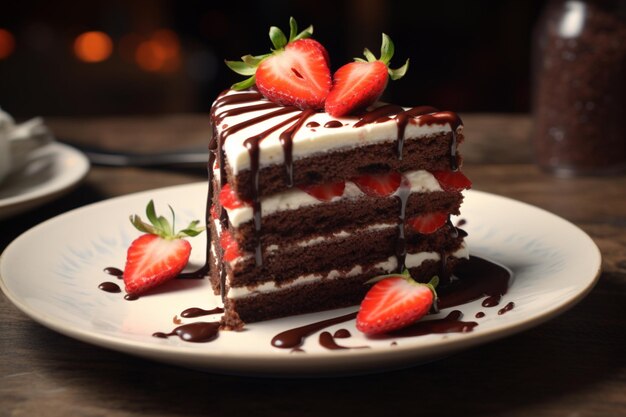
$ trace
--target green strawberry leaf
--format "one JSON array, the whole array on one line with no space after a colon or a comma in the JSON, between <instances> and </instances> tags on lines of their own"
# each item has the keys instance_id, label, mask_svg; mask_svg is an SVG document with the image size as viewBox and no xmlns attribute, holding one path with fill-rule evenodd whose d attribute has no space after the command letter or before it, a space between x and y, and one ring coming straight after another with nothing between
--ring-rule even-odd
<instances>
[{"instance_id":1,"label":"green strawberry leaf","mask_svg":"<svg viewBox=\"0 0 626 417\"><path fill-rule=\"evenodd\" d=\"M244 90L250 88L255 85L256 79L254 75L240 82L236 83L231 86L232 89L237 91Z\"/></svg>"},{"instance_id":2,"label":"green strawberry leaf","mask_svg":"<svg viewBox=\"0 0 626 417\"><path fill-rule=\"evenodd\" d=\"M394 54L395 49L394 45L389 36L384 33L382 34L381 53L380 60L387 65L389 64Z\"/></svg>"},{"instance_id":3,"label":"green strawberry leaf","mask_svg":"<svg viewBox=\"0 0 626 417\"><path fill-rule=\"evenodd\" d=\"M171 206L168 206L172 214L172 225L164 216L157 216L155 209L153 200L150 200L146 209L146 214L151 224L144 222L139 215L131 215L130 220L134 227L144 233L156 235L168 240L178 239L189 236L190 237L196 236L201 233L206 229L204 226L199 226L199 220L194 220L184 229L177 233L175 230L175 213Z\"/></svg>"},{"instance_id":4,"label":"green strawberry leaf","mask_svg":"<svg viewBox=\"0 0 626 417\"><path fill-rule=\"evenodd\" d=\"M275 51L283 49L286 45L288 41L282 30L275 26L270 27L269 36L272 43Z\"/></svg>"},{"instance_id":5,"label":"green strawberry leaf","mask_svg":"<svg viewBox=\"0 0 626 417\"><path fill-rule=\"evenodd\" d=\"M256 73L256 66L251 65L243 61L231 61L225 60L225 62L229 69L230 69L238 74L246 76L253 75Z\"/></svg>"},{"instance_id":6,"label":"green strawberry leaf","mask_svg":"<svg viewBox=\"0 0 626 417\"><path fill-rule=\"evenodd\" d=\"M395 69L388 68L388 72L392 80L396 80L402 78L406 73L408 69L409 65L409 59L407 59L405 63L402 67Z\"/></svg>"}]
</instances>

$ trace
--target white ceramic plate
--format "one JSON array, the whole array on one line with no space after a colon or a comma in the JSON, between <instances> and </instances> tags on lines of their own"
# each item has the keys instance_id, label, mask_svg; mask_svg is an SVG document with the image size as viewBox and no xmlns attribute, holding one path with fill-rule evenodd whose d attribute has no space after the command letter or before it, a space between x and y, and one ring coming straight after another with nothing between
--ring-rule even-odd
<instances>
[{"instance_id":1,"label":"white ceramic plate","mask_svg":"<svg viewBox=\"0 0 626 417\"><path fill-rule=\"evenodd\" d=\"M431 335L397 339L397 346L391 346L390 340L367 340L354 327L354 321L333 326L327 330L346 328L353 334L351 338L337 340L341 345L352 346L369 345L370 349L339 351L326 350L319 344L317 334L308 339L303 347L306 353L296 353L272 347L270 341L275 334L293 327L355 311L351 308L299 316L247 325L244 332L221 332L217 340L207 343L189 343L174 337L161 339L150 336L157 331L170 332L175 326L174 317L189 307L211 308L218 305L218 299L213 295L207 280L177 280L166 285L163 289L134 301L125 301L122 294L107 293L96 288L102 281L117 281L102 271L107 266L123 267L126 247L137 234L127 220L130 213L143 213L148 200L154 198L158 211L165 212L168 203L177 211L179 224L205 215L206 184L193 184L149 191L113 199L74 210L43 223L20 236L5 251L0 259L0 283L4 292L16 306L39 323L71 337L101 346L159 361L218 372L252 374L293 375L334 374L372 371L412 365L520 331L545 321L570 307L590 291L598 277L600 266L600 251L587 235L569 222L538 208L509 199L476 191L468 191L462 210L469 236L467 240L473 254L486 257L508 266L514 273L514 282L500 305L513 301L516 308L502 315L497 314L498 308L483 308L479 300L456 308L463 312L465 320L480 323L472 332ZM192 264L199 265L203 262L204 234L193 239ZM212 321L210 316L183 321ZM480 319L473 318L479 310L487 315Z\"/></svg>"},{"instance_id":2,"label":"white ceramic plate","mask_svg":"<svg viewBox=\"0 0 626 417\"><path fill-rule=\"evenodd\" d=\"M52 143L34 151L29 155L24 167L12 174L0 184L0 219L34 208L58 197L69 190L83 179L89 170L90 164L85 155L70 146L58 143Z\"/></svg>"}]
</instances>

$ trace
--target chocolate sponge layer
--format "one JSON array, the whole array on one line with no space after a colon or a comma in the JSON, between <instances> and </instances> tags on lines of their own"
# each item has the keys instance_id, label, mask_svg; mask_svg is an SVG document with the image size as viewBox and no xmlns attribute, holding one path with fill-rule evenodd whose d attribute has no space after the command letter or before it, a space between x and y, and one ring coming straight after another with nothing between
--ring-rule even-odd
<instances>
[{"instance_id":1,"label":"chocolate sponge layer","mask_svg":"<svg viewBox=\"0 0 626 417\"><path fill-rule=\"evenodd\" d=\"M405 139L402 159L398 159L396 139L391 139L387 142L313 155L293 161L293 173L294 185L305 185L329 183L351 178L362 174L393 170L402 172L423 169L430 171L443 170L450 170L452 133L448 132L414 139L410 138ZM260 168L259 173L259 197L287 190L289 186L284 163ZM241 171L235 176L226 160L226 169L228 181L241 200L252 200L254 194L252 185L253 177L250 170ZM457 145L463 141L463 134L457 134ZM457 164L462 165L459 155L455 156Z\"/></svg>"},{"instance_id":2,"label":"chocolate sponge layer","mask_svg":"<svg viewBox=\"0 0 626 417\"><path fill-rule=\"evenodd\" d=\"M231 285L236 287L250 285L266 281L287 282L298 276L330 271L336 269L351 268L355 265L365 265L383 262L396 253L397 236L398 232L396 227L382 229L359 233L344 237L332 237L325 241L311 246L301 246L293 244L280 245L276 250L263 252L263 265L258 268L252 253L233 265L225 265ZM435 251L445 253L452 253L460 247L462 242L462 234L456 235L450 226L446 225L434 234L423 235L407 230L407 251L411 253Z\"/></svg>"}]
</instances>

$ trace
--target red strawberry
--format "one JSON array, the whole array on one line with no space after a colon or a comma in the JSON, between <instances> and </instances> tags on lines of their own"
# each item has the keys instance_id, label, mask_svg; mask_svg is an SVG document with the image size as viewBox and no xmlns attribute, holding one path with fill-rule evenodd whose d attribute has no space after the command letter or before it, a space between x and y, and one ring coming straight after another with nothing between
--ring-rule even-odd
<instances>
[{"instance_id":1,"label":"red strawberry","mask_svg":"<svg viewBox=\"0 0 626 417\"><path fill-rule=\"evenodd\" d=\"M434 212L412 218L407 220L407 224L411 226L414 230L422 234L429 234L433 233L438 230L447 222L448 216L447 212Z\"/></svg>"},{"instance_id":2,"label":"red strawberry","mask_svg":"<svg viewBox=\"0 0 626 417\"><path fill-rule=\"evenodd\" d=\"M239 247L236 241L228 230L222 230L220 237L220 244L223 250L223 259L229 262L241 256L241 252L239 251Z\"/></svg>"},{"instance_id":3,"label":"red strawberry","mask_svg":"<svg viewBox=\"0 0 626 417\"><path fill-rule=\"evenodd\" d=\"M384 276L371 288L362 302L356 320L356 328L367 335L380 334L398 329L410 325L427 314L436 298L435 288L438 283L438 277L434 276L428 284L421 284L414 281L406 270L404 274L399 274Z\"/></svg>"},{"instance_id":4,"label":"red strawberry","mask_svg":"<svg viewBox=\"0 0 626 417\"><path fill-rule=\"evenodd\" d=\"M432 173L438 181L440 185L444 191L460 191L464 189L469 189L472 185L471 181L460 171L433 171Z\"/></svg>"},{"instance_id":5,"label":"red strawberry","mask_svg":"<svg viewBox=\"0 0 626 417\"><path fill-rule=\"evenodd\" d=\"M249 88L256 83L258 90L268 99L282 105L292 105L303 109L310 108L317 109L322 108L332 84L328 54L325 48L318 42L312 39L308 39L312 34L312 26L299 33L294 19L290 17L290 35L288 40L280 29L276 27L270 28L270 38L274 47L273 52L269 54L257 56L246 55L242 57L242 61L226 61L227 65L234 71L242 75L250 75L250 78L231 87L237 90Z\"/></svg>"},{"instance_id":6,"label":"red strawberry","mask_svg":"<svg viewBox=\"0 0 626 417\"><path fill-rule=\"evenodd\" d=\"M244 201L240 200L235 192L227 182L221 187L219 194L219 201L222 206L230 210L243 207L247 204Z\"/></svg>"},{"instance_id":7,"label":"red strawberry","mask_svg":"<svg viewBox=\"0 0 626 417\"><path fill-rule=\"evenodd\" d=\"M398 188L402 180L401 174L397 172L388 172L388 173L372 175L364 175L354 178L353 181L359 188L363 192L368 195L378 197L385 197L394 193Z\"/></svg>"},{"instance_id":8,"label":"red strawberry","mask_svg":"<svg viewBox=\"0 0 626 417\"><path fill-rule=\"evenodd\" d=\"M345 188L345 182L341 181L341 182L330 183L319 185L303 186L299 186L300 189L305 192L321 201L329 201L336 197L342 196Z\"/></svg>"},{"instance_id":9,"label":"red strawberry","mask_svg":"<svg viewBox=\"0 0 626 417\"><path fill-rule=\"evenodd\" d=\"M394 45L390 38L383 33L382 37L381 56L378 60L366 47L364 54L367 59L355 58L355 62L348 63L337 70L333 77L333 85L325 103L325 111L333 117L340 117L373 104L381 95L385 89L389 78L396 80L403 76L408 68L408 59L403 66L395 70L388 67L390 61L394 53Z\"/></svg>"},{"instance_id":10,"label":"red strawberry","mask_svg":"<svg viewBox=\"0 0 626 417\"><path fill-rule=\"evenodd\" d=\"M144 223L138 215L131 216L131 221L136 228L145 233L132 242L127 252L127 259L123 275L126 293L135 295L140 294L177 276L187 264L191 250L191 246L188 241L181 239L186 236L195 236L203 231L204 227L198 226L199 221L194 221L185 229L175 234L174 227L164 217L156 215L152 199L147 206L146 214L151 224Z\"/></svg>"},{"instance_id":11,"label":"red strawberry","mask_svg":"<svg viewBox=\"0 0 626 417\"><path fill-rule=\"evenodd\" d=\"M325 50L323 46L313 39L301 39L286 45L284 51L278 51L272 56L264 60L258 67L256 73L256 84L259 91L268 99L282 105L292 105L303 109L310 108L317 109L322 108L332 84L330 71L325 56Z\"/></svg>"}]
</instances>

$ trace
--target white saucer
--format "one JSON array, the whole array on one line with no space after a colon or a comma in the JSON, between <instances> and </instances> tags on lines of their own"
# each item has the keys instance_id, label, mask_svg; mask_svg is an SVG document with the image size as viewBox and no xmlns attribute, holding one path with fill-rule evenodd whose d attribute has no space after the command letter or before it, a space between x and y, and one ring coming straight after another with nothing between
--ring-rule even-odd
<instances>
[{"instance_id":1,"label":"white saucer","mask_svg":"<svg viewBox=\"0 0 626 417\"><path fill-rule=\"evenodd\" d=\"M41 205L54 199L67 192L81 181L89 171L90 164L85 155L70 146L58 143L51 143L31 153L24 167L7 178L0 184L0 219L6 218Z\"/></svg>"},{"instance_id":2,"label":"white saucer","mask_svg":"<svg viewBox=\"0 0 626 417\"><path fill-rule=\"evenodd\" d=\"M599 274L601 260L599 250L590 238L576 226L544 210L513 200L477 191L467 191L461 217L466 220L467 242L472 254L489 258L509 267L514 272L514 282L500 304L515 303L513 310L499 316L497 308L483 308L480 300L454 308L462 312L465 320L479 323L470 333L431 334L423 336L395 339L397 346L386 340L369 340L355 329L354 320L329 327L331 333L340 328L348 329L353 336L339 341L344 346L366 346L371 348L342 351L328 350L320 345L317 333L303 344L304 354L273 347L270 342L273 336L284 330L355 311L357 307L292 317L247 325L244 332L221 332L216 340L208 343L189 343L174 337L163 339L151 336L155 332L170 332L175 326L175 317L188 307L212 308L220 304L206 280L175 280L157 291L133 301L125 301L122 293L112 294L99 290L98 285L105 281L122 282L102 271L109 266L123 268L127 246L138 234L127 219L131 213L143 213L148 200L154 199L158 211L166 212L168 203L176 210L178 224L204 218L207 183L199 183L144 192L113 199L74 210L43 223L26 232L9 245L0 258L0 285L7 296L17 307L38 322L61 333L86 342L154 360L217 372L265 375L327 375L372 371L412 365L518 332L539 324L570 308L591 290ZM205 236L201 235L191 240L193 248L191 263L196 266L204 262ZM183 319L183 323L218 320L219 316ZM480 311L486 315L479 319L474 316ZM450 311L443 310L439 318Z\"/></svg>"}]
</instances>

